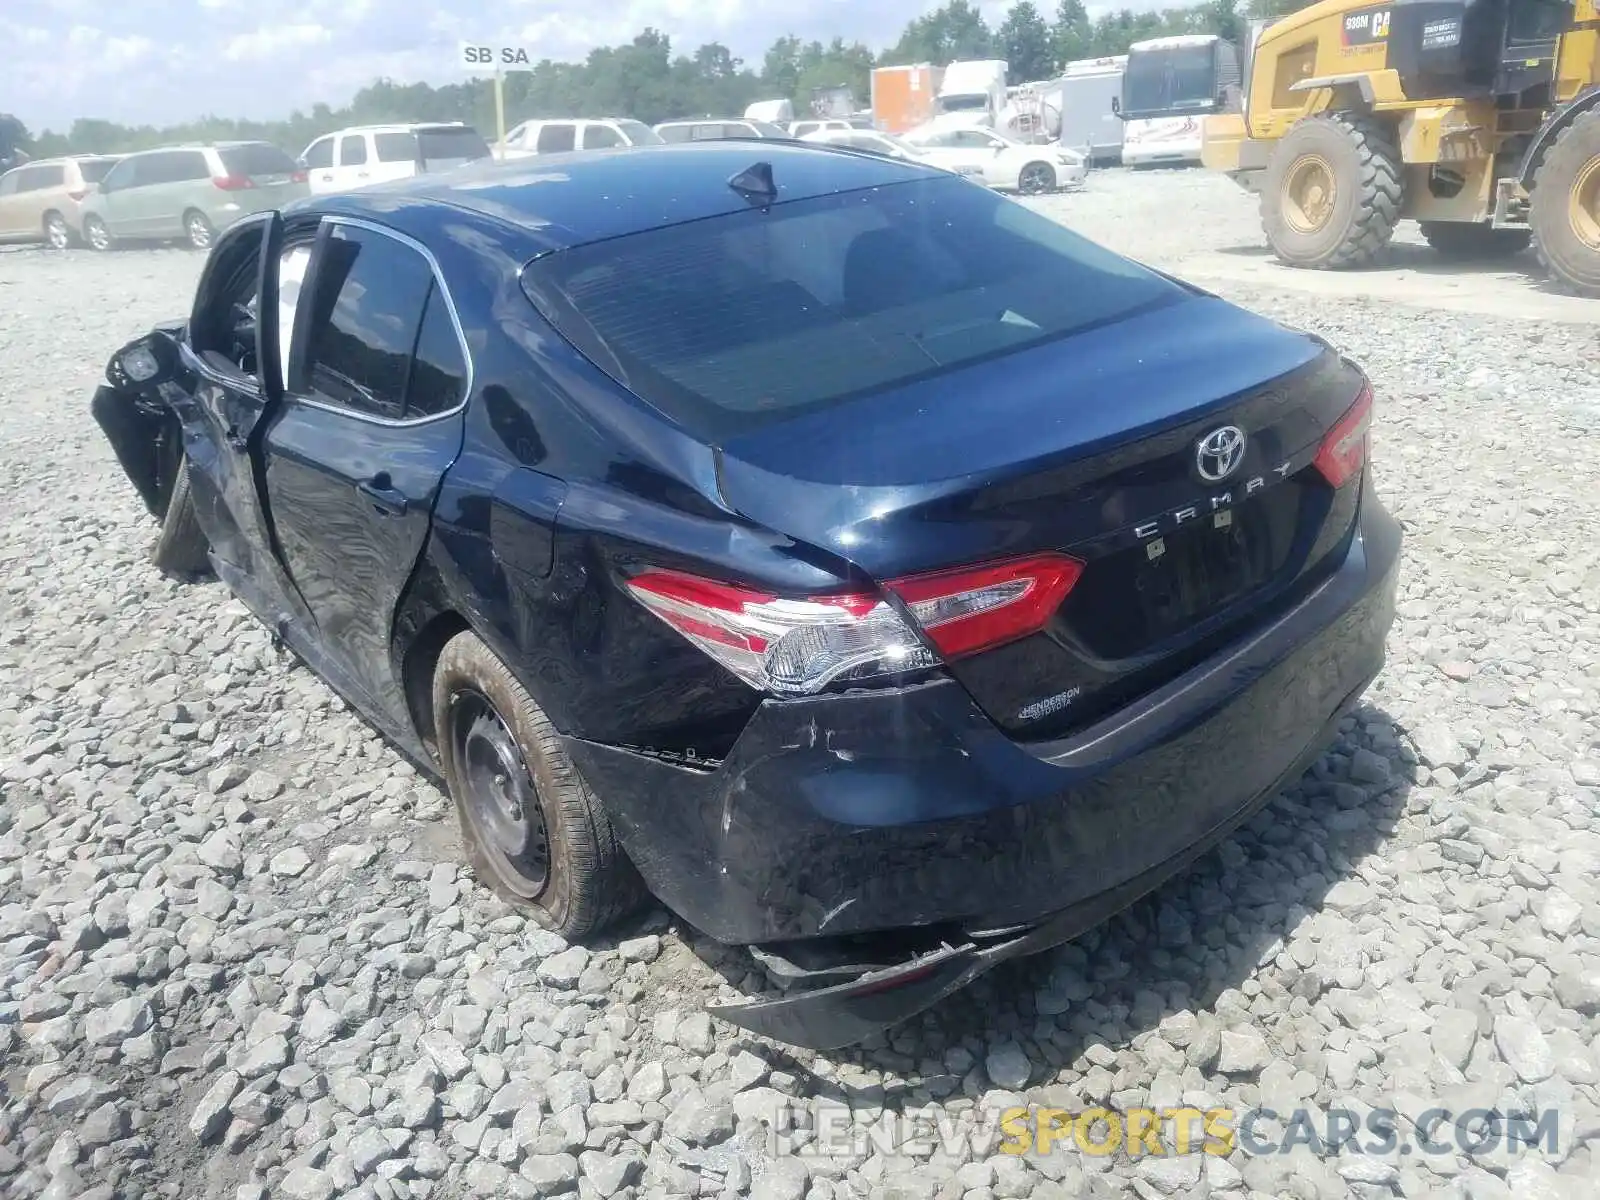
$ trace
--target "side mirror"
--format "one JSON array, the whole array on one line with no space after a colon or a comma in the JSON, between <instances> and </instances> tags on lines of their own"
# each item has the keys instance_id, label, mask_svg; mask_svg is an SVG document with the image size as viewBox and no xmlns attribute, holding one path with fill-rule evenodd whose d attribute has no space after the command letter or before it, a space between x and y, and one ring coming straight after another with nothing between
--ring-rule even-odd
<instances>
[{"instance_id":1,"label":"side mirror","mask_svg":"<svg viewBox=\"0 0 1600 1200\"><path fill-rule=\"evenodd\" d=\"M117 390L141 390L157 386L175 377L178 373L181 362L177 340L169 332L155 330L125 345L115 353L107 364L106 375L108 382Z\"/></svg>"},{"instance_id":2,"label":"side mirror","mask_svg":"<svg viewBox=\"0 0 1600 1200\"><path fill-rule=\"evenodd\" d=\"M1119 97L1113 96L1111 99L1111 109L1112 113L1120 118L1122 113Z\"/></svg>"},{"instance_id":3,"label":"side mirror","mask_svg":"<svg viewBox=\"0 0 1600 1200\"><path fill-rule=\"evenodd\" d=\"M304 171L309 170L309 166L306 157L302 156L295 159L295 165L299 170Z\"/></svg>"}]
</instances>

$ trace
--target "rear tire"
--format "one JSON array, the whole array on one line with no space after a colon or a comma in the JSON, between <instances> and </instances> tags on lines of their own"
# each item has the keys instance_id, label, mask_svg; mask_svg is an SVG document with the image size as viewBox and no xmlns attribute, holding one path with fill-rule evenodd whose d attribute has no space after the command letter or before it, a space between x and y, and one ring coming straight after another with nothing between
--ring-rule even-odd
<instances>
[{"instance_id":1,"label":"rear tire","mask_svg":"<svg viewBox=\"0 0 1600 1200\"><path fill-rule=\"evenodd\" d=\"M101 219L96 216L87 216L84 221L84 235L91 248L97 251L103 252L111 250L114 245L114 240Z\"/></svg>"},{"instance_id":2,"label":"rear tire","mask_svg":"<svg viewBox=\"0 0 1600 1200\"><path fill-rule=\"evenodd\" d=\"M450 640L441 650L433 682L435 733L441 769L457 811L462 837L473 869L480 881L545 927L572 941L593 935L637 908L646 896L644 886L616 838L607 815L566 752L551 722L503 662L472 632L462 632Z\"/></svg>"},{"instance_id":3,"label":"rear tire","mask_svg":"<svg viewBox=\"0 0 1600 1200\"><path fill-rule=\"evenodd\" d=\"M65 250L71 247L75 240L72 230L60 213L51 210L44 215L43 228L46 241L51 248L57 250Z\"/></svg>"},{"instance_id":4,"label":"rear tire","mask_svg":"<svg viewBox=\"0 0 1600 1200\"><path fill-rule=\"evenodd\" d=\"M152 560L159 570L171 577L187 582L203 576L209 572L208 541L199 524L195 505L191 491L188 459L182 455L176 472L164 515L160 534L152 554Z\"/></svg>"},{"instance_id":5,"label":"rear tire","mask_svg":"<svg viewBox=\"0 0 1600 1200\"><path fill-rule=\"evenodd\" d=\"M190 210L183 215L183 224L187 241L192 248L203 251L209 251L213 244L215 236L215 230L207 218L201 213L195 210Z\"/></svg>"},{"instance_id":6,"label":"rear tire","mask_svg":"<svg viewBox=\"0 0 1600 1200\"><path fill-rule=\"evenodd\" d=\"M1442 257L1453 260L1492 259L1510 258L1528 248L1532 239L1531 231L1519 229L1495 229L1488 225L1475 223L1421 221L1419 225L1423 237Z\"/></svg>"},{"instance_id":7,"label":"rear tire","mask_svg":"<svg viewBox=\"0 0 1600 1200\"><path fill-rule=\"evenodd\" d=\"M1600 298L1600 111L1591 111L1560 132L1542 159L1534 179L1529 214L1537 256L1552 279L1564 289L1580 295Z\"/></svg>"},{"instance_id":8,"label":"rear tire","mask_svg":"<svg viewBox=\"0 0 1600 1200\"><path fill-rule=\"evenodd\" d=\"M1273 151L1262 181L1260 211L1265 235L1279 260L1289 266L1316 269L1368 266L1386 249L1399 218L1403 193L1400 157L1388 131L1373 119L1349 113L1315 115L1296 124Z\"/></svg>"}]
</instances>

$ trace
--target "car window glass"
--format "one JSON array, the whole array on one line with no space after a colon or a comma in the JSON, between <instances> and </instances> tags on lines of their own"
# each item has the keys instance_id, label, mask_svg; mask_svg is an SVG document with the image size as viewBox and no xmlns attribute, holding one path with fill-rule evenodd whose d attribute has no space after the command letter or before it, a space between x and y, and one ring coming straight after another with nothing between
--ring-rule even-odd
<instances>
[{"instance_id":1,"label":"car window glass","mask_svg":"<svg viewBox=\"0 0 1600 1200\"><path fill-rule=\"evenodd\" d=\"M664 139L648 126L636 120L630 119L621 119L615 123L629 143L637 145L661 144Z\"/></svg>"},{"instance_id":2,"label":"car window glass","mask_svg":"<svg viewBox=\"0 0 1600 1200\"><path fill-rule=\"evenodd\" d=\"M183 151L172 153L167 182L182 182L195 181L210 178L212 173L204 153L200 151Z\"/></svg>"},{"instance_id":3,"label":"car window glass","mask_svg":"<svg viewBox=\"0 0 1600 1200\"><path fill-rule=\"evenodd\" d=\"M416 142L413 134L401 132L377 133L374 138L377 161L386 163L403 162L414 162L416 157Z\"/></svg>"},{"instance_id":4,"label":"car window glass","mask_svg":"<svg viewBox=\"0 0 1600 1200\"><path fill-rule=\"evenodd\" d=\"M16 193L22 172L15 170L0 176L0 195L10 195Z\"/></svg>"},{"instance_id":5,"label":"car window glass","mask_svg":"<svg viewBox=\"0 0 1600 1200\"><path fill-rule=\"evenodd\" d=\"M620 134L614 129L608 126L596 124L592 124L585 127L583 134L583 149L595 149L615 146L623 144L623 140Z\"/></svg>"},{"instance_id":6,"label":"car window glass","mask_svg":"<svg viewBox=\"0 0 1600 1200\"><path fill-rule=\"evenodd\" d=\"M109 158L83 159L77 161L77 167L80 178L86 183L95 183L101 181L116 164L116 160Z\"/></svg>"},{"instance_id":7,"label":"car window glass","mask_svg":"<svg viewBox=\"0 0 1600 1200\"><path fill-rule=\"evenodd\" d=\"M29 167L24 172L25 178L19 186L18 191L36 191L65 186L65 168L63 164Z\"/></svg>"},{"instance_id":8,"label":"car window glass","mask_svg":"<svg viewBox=\"0 0 1600 1200\"><path fill-rule=\"evenodd\" d=\"M428 263L416 251L390 237L358 228L339 226L324 245L316 282L319 294L333 299L326 316L319 314L309 333L308 370L312 388L323 400L370 415L394 417L400 416L412 352L432 276Z\"/></svg>"},{"instance_id":9,"label":"car window glass","mask_svg":"<svg viewBox=\"0 0 1600 1200\"><path fill-rule=\"evenodd\" d=\"M575 148L575 128L571 123L561 122L552 122L544 125L539 131L536 149L542 153L551 153L571 150Z\"/></svg>"},{"instance_id":10,"label":"car window glass","mask_svg":"<svg viewBox=\"0 0 1600 1200\"><path fill-rule=\"evenodd\" d=\"M127 187L138 187L154 185L168 181L168 155L160 153L139 156L134 178L122 186Z\"/></svg>"},{"instance_id":11,"label":"car window glass","mask_svg":"<svg viewBox=\"0 0 1600 1200\"><path fill-rule=\"evenodd\" d=\"M524 271L524 288L545 317L593 362L698 435L718 441L778 420L1022 350L1128 314L1180 301L1186 293L1148 269L1096 246L1046 216L964 181L943 177L793 201L569 248L535 259Z\"/></svg>"},{"instance_id":12,"label":"car window glass","mask_svg":"<svg viewBox=\"0 0 1600 1200\"><path fill-rule=\"evenodd\" d=\"M341 166L360 165L367 163L367 150L364 135L357 134L341 137L339 144L339 160Z\"/></svg>"},{"instance_id":13,"label":"car window glass","mask_svg":"<svg viewBox=\"0 0 1600 1200\"><path fill-rule=\"evenodd\" d=\"M435 415L455 407L464 398L467 379L467 366L459 338L444 295L435 281L429 293L418 338L407 391L404 415L408 418Z\"/></svg>"},{"instance_id":14,"label":"car window glass","mask_svg":"<svg viewBox=\"0 0 1600 1200\"><path fill-rule=\"evenodd\" d=\"M304 157L308 169L322 169L331 168L333 161L333 140L329 138L322 138L314 142L306 151Z\"/></svg>"},{"instance_id":15,"label":"car window glass","mask_svg":"<svg viewBox=\"0 0 1600 1200\"><path fill-rule=\"evenodd\" d=\"M492 153L487 143L477 131L470 127L450 128L424 128L416 133L416 154L425 163L474 161L490 157Z\"/></svg>"},{"instance_id":16,"label":"car window glass","mask_svg":"<svg viewBox=\"0 0 1600 1200\"><path fill-rule=\"evenodd\" d=\"M662 126L658 133L662 141L675 144L688 142L692 135L692 127L685 125Z\"/></svg>"},{"instance_id":17,"label":"car window glass","mask_svg":"<svg viewBox=\"0 0 1600 1200\"><path fill-rule=\"evenodd\" d=\"M37 168L31 167L25 167L17 171L13 172L10 178L11 191L16 194L25 194L35 189L34 181L37 173Z\"/></svg>"},{"instance_id":18,"label":"car window glass","mask_svg":"<svg viewBox=\"0 0 1600 1200\"><path fill-rule=\"evenodd\" d=\"M252 143L243 145L220 148L218 154L225 173L232 176L242 176L254 178L268 178L289 175L297 169L295 163L286 153L275 146L265 143Z\"/></svg>"},{"instance_id":19,"label":"car window glass","mask_svg":"<svg viewBox=\"0 0 1600 1200\"><path fill-rule=\"evenodd\" d=\"M102 191L108 191L129 186L134 181L137 169L138 159L130 158L117 163L106 175L101 181Z\"/></svg>"}]
</instances>

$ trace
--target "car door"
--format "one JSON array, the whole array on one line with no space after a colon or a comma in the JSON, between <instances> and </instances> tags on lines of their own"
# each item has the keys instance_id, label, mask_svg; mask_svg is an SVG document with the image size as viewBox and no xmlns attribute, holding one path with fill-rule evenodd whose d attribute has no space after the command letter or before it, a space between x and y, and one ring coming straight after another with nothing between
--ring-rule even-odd
<instances>
[{"instance_id":1,"label":"car door","mask_svg":"<svg viewBox=\"0 0 1600 1200\"><path fill-rule=\"evenodd\" d=\"M372 134L372 147L374 154L374 161L369 168L370 173L369 182L388 182L412 177L417 174L419 154L416 133L407 131L393 131Z\"/></svg>"},{"instance_id":2,"label":"car door","mask_svg":"<svg viewBox=\"0 0 1600 1200\"><path fill-rule=\"evenodd\" d=\"M337 191L346 191L365 186L371 179L369 163L370 155L366 135L360 132L341 135L338 139L335 174Z\"/></svg>"},{"instance_id":3,"label":"car door","mask_svg":"<svg viewBox=\"0 0 1600 1200\"><path fill-rule=\"evenodd\" d=\"M192 497L219 576L259 617L275 627L309 618L273 550L273 537L257 482L263 421L281 400L276 303L261 304L262 285L276 293L275 268L262 275L283 253L284 231L277 213L266 212L241 219L219 237L205 264L184 336L182 355L193 386L168 393L182 429ZM301 243L315 231L313 226L297 235Z\"/></svg>"},{"instance_id":4,"label":"car door","mask_svg":"<svg viewBox=\"0 0 1600 1200\"><path fill-rule=\"evenodd\" d=\"M9 239L18 237L30 232L23 219L27 202L24 187L33 168L24 166L14 169L0 176L0 238Z\"/></svg>"},{"instance_id":5,"label":"car door","mask_svg":"<svg viewBox=\"0 0 1600 1200\"><path fill-rule=\"evenodd\" d=\"M307 147L301 158L312 194L325 194L336 190L336 179L334 171L334 139L331 135L317 139Z\"/></svg>"},{"instance_id":6,"label":"car door","mask_svg":"<svg viewBox=\"0 0 1600 1200\"><path fill-rule=\"evenodd\" d=\"M393 613L429 534L433 505L443 478L460 451L471 362L441 276L430 255L418 244L384 227L355 218L329 217L324 220L295 309L286 395L263 440L263 478L282 563L310 610L318 666L355 700L364 697L402 723L407 717L402 688L389 652Z\"/></svg>"},{"instance_id":7,"label":"car door","mask_svg":"<svg viewBox=\"0 0 1600 1200\"><path fill-rule=\"evenodd\" d=\"M112 168L101 181L90 207L113 236L119 230L119 216L128 193L137 183L145 156L135 155L123 159Z\"/></svg>"}]
</instances>

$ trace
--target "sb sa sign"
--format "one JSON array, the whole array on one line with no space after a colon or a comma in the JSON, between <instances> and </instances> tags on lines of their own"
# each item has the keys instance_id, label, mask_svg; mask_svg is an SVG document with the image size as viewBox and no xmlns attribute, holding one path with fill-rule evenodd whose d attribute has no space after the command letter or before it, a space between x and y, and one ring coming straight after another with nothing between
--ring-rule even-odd
<instances>
[{"instance_id":1,"label":"sb sa sign","mask_svg":"<svg viewBox=\"0 0 1600 1200\"><path fill-rule=\"evenodd\" d=\"M500 45L485 43L462 43L461 48L461 59L463 66L470 68L486 68L504 71L531 71L534 66L533 58L524 47L512 45Z\"/></svg>"}]
</instances>

